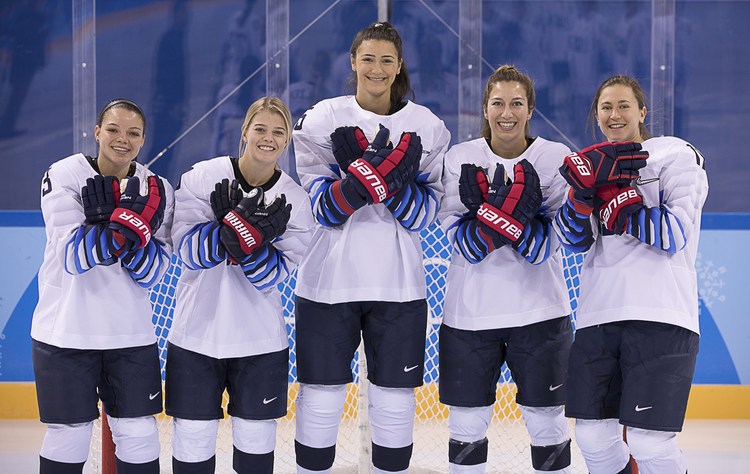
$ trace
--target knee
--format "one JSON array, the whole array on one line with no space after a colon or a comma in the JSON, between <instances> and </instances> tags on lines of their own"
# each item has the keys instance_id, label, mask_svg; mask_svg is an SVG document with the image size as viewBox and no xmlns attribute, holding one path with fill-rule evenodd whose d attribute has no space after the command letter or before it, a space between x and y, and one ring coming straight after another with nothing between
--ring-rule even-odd
<instances>
[{"instance_id":1,"label":"knee","mask_svg":"<svg viewBox=\"0 0 750 474\"><path fill-rule=\"evenodd\" d=\"M140 464L158 459L160 451L160 445L156 420L152 415L133 418L121 418L109 417L108 419L116 449L115 453L117 458L127 463Z\"/></svg>"},{"instance_id":2,"label":"knee","mask_svg":"<svg viewBox=\"0 0 750 474\"><path fill-rule=\"evenodd\" d=\"M91 435L93 426L93 421L91 422L72 424L48 424L47 429L40 452L40 456L51 461L66 463L78 463L87 461L89 452Z\"/></svg>"},{"instance_id":3,"label":"knee","mask_svg":"<svg viewBox=\"0 0 750 474\"><path fill-rule=\"evenodd\" d=\"M304 446L315 448L323 448L335 445L339 425L344 408L346 393L346 385L327 386L323 385L300 384L300 388L296 400L296 430L295 439Z\"/></svg>"},{"instance_id":4,"label":"knee","mask_svg":"<svg viewBox=\"0 0 750 474\"><path fill-rule=\"evenodd\" d=\"M659 457L671 448L672 444L676 444L676 433L672 432L654 431L628 427L627 430L627 440L630 451L633 457L638 461L648 461Z\"/></svg>"},{"instance_id":5,"label":"knee","mask_svg":"<svg viewBox=\"0 0 750 474\"><path fill-rule=\"evenodd\" d=\"M597 420L589 420L577 419L575 426L576 441L578 445L583 453L599 453L607 450L617 443L622 441L622 429L617 419Z\"/></svg>"},{"instance_id":6,"label":"knee","mask_svg":"<svg viewBox=\"0 0 750 474\"><path fill-rule=\"evenodd\" d=\"M416 404L415 400L414 389L410 388L392 388L380 387L368 382L369 416L372 429L372 442L380 447L391 448L403 448L411 445L413 441L413 427Z\"/></svg>"},{"instance_id":7,"label":"knee","mask_svg":"<svg viewBox=\"0 0 750 474\"><path fill-rule=\"evenodd\" d=\"M265 454L274 452L276 437L276 429L277 425L275 420L249 420L236 417L232 417L233 442L234 446L243 453L256 454Z\"/></svg>"},{"instance_id":8,"label":"knee","mask_svg":"<svg viewBox=\"0 0 750 474\"><path fill-rule=\"evenodd\" d=\"M569 421L564 415L564 406L544 407L530 407L519 405L528 431L530 436L532 445L541 446L546 446L557 445L565 442L570 439L569 430Z\"/></svg>"},{"instance_id":9,"label":"knee","mask_svg":"<svg viewBox=\"0 0 750 474\"><path fill-rule=\"evenodd\" d=\"M451 406L449 414L448 427L451 439L461 442L469 443L485 439L493 413L493 407L459 407Z\"/></svg>"},{"instance_id":10,"label":"knee","mask_svg":"<svg viewBox=\"0 0 750 474\"><path fill-rule=\"evenodd\" d=\"M215 454L219 420L194 420L174 418L172 444L174 458L184 463L195 463L207 461Z\"/></svg>"}]
</instances>

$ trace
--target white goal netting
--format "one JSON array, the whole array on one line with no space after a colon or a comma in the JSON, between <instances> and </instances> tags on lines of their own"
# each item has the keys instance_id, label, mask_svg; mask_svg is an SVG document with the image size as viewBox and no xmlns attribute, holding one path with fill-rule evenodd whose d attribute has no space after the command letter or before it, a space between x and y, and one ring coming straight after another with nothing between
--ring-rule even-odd
<instances>
[{"instance_id":1,"label":"white goal netting","mask_svg":"<svg viewBox=\"0 0 750 474\"><path fill-rule=\"evenodd\" d=\"M442 319L447 274L452 248L443 232L436 224L421 233L429 312L426 345L424 385L417 389L417 409L415 417L414 446L410 469L414 473L431 472L448 473L448 440L447 423L448 407L438 402L438 329ZM498 384L493 422L488 433L489 443L488 473L532 473L528 435L515 401L515 388L508 369L504 366L502 376ZM352 472L370 472L368 423L359 396L360 354L356 354L352 366L355 382L348 387L345 411L340 425L333 473ZM288 281L280 285L290 348L288 414L278 424L274 472L279 473L295 472L294 445L295 400L297 393L294 309L295 272ZM163 378L166 353L166 340L172 321L175 291L181 268L174 255L172 265L162 281L151 292L154 322L159 343ZM220 424L217 446L217 473L232 473L232 446L230 418L226 417ZM579 272L583 255L574 255L563 250L564 272L574 313L577 305ZM158 419L162 448L160 464L162 473L171 473L171 418L161 414ZM101 423L97 420L92 444L92 472L101 473ZM586 473L585 465L573 439L573 473ZM224 404L226 408L227 396L225 392Z\"/></svg>"}]
</instances>

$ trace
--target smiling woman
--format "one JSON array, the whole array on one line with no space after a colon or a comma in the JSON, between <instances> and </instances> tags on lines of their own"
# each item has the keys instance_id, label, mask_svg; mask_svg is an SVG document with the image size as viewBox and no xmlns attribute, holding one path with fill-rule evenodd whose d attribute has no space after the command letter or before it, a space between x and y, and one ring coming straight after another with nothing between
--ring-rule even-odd
<instances>
[{"instance_id":1,"label":"smiling woman","mask_svg":"<svg viewBox=\"0 0 750 474\"><path fill-rule=\"evenodd\" d=\"M146 120L140 107L129 100L118 99L110 102L101 110L95 131L100 153L94 158L77 154L56 162L47 170L42 181L41 204L47 239L44 259L39 276L39 301L32 320L33 361L41 421L48 426L40 454L40 473L81 472L88 455L93 423L99 416L98 402L100 398L117 446L116 463L119 473L159 473L159 439L154 415L162 411L160 364L147 289L155 285L169 268L172 253L170 231L172 222L173 192L168 182L150 172L135 160L144 142ZM127 176L129 184L121 186ZM115 306L117 311L104 310Z\"/></svg>"},{"instance_id":2,"label":"smiling woman","mask_svg":"<svg viewBox=\"0 0 750 474\"><path fill-rule=\"evenodd\" d=\"M313 223L309 200L305 191L277 166L277 161L290 143L292 126L289 110L279 98L264 97L249 106L241 127L240 157L222 156L197 163L182 175L176 194L174 240L183 267L176 291L176 304L167 353L165 413L174 417L172 445L174 474L215 472L218 423L224 416L221 404L225 387L229 396L228 412L232 419L234 452L233 467L235 472L272 473L274 462L276 419L287 414L288 341L282 313L281 297L275 287L287 279L309 243Z\"/></svg>"},{"instance_id":3,"label":"smiling woman","mask_svg":"<svg viewBox=\"0 0 750 474\"><path fill-rule=\"evenodd\" d=\"M299 269L296 290L296 335L299 390L296 406L296 459L298 472L330 471L334 461L338 429L345 402L346 384L352 381L351 361L363 338L368 370L373 465L376 473L405 471L411 459L415 400L414 388L422 385L427 317L426 286L419 232L434 223L442 191L441 180L443 156L451 137L443 122L426 108L406 99L411 89L399 34L388 22L377 22L359 32L350 48L352 74L350 84L354 86L355 95L323 100L307 111L296 124L294 134L297 169L302 183L312 198L313 211L318 223L309 250Z\"/></svg>"}]
</instances>

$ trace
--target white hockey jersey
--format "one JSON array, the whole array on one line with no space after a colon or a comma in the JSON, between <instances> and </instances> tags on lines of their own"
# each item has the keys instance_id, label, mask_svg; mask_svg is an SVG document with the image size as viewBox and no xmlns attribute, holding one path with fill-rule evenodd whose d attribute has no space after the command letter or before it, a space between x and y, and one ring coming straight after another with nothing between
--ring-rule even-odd
<instances>
[{"instance_id":1,"label":"white hockey jersey","mask_svg":"<svg viewBox=\"0 0 750 474\"><path fill-rule=\"evenodd\" d=\"M426 286L419 232L435 221L439 201L443 193L441 181L444 155L450 142L450 134L443 122L426 108L411 102L391 115L380 115L361 109L354 96L343 96L322 101L306 112L295 126L294 139L298 173L302 184L311 196L313 213L318 221L309 251L299 268L296 290L297 295L315 301L330 304L355 301L379 301L402 302L426 298ZM397 142L402 132L416 132L421 138L423 153L417 182L419 206L414 206L407 219L397 220L386 206L388 201L359 209L340 225L328 226L321 223L323 193L337 180L343 178L333 154L330 134L339 126L359 126L370 141L374 138L381 124L390 130L391 141Z\"/></svg>"},{"instance_id":2,"label":"white hockey jersey","mask_svg":"<svg viewBox=\"0 0 750 474\"><path fill-rule=\"evenodd\" d=\"M44 175L41 191L41 203L47 240L43 262L38 275L39 301L33 315L31 337L41 342L64 348L103 350L147 345L156 342L149 294L119 262L109 265L97 265L76 275L66 270L66 251L73 252L71 239L85 222L81 193L87 179L98 174L84 155L76 154L53 164ZM166 196L164 221L151 240L158 242L158 256L150 263L154 272L148 282L157 283L168 269L172 252L170 235L174 202L173 188L165 179L161 178ZM154 174L136 162L135 176L140 180L142 195L148 191L147 177Z\"/></svg>"},{"instance_id":3,"label":"white hockey jersey","mask_svg":"<svg viewBox=\"0 0 750 474\"><path fill-rule=\"evenodd\" d=\"M199 245L190 245L191 232L198 226L215 220L209 198L216 185L224 179L236 179L230 156L224 156L197 163L183 175L175 194L175 219L173 229L173 239L176 251L182 262L181 273L176 292L176 306L168 340L182 348L216 358L235 358L278 351L288 347L281 297L276 285L287 278L306 250L312 235L313 220L307 193L284 172L264 195L265 204L270 204L277 195L284 194L288 203L292 205L291 215L284 234L271 243L281 254L281 261L268 282L260 289L248 280L241 266L224 261L211 268L189 269L187 263L200 257L190 253L205 251L206 240L201 240Z\"/></svg>"},{"instance_id":4,"label":"white hockey jersey","mask_svg":"<svg viewBox=\"0 0 750 474\"><path fill-rule=\"evenodd\" d=\"M557 170L570 150L565 145L538 138L517 158L505 159L495 155L484 137L453 146L446 155L443 181L445 190L439 214L442 227L453 247L448 274L443 323L451 327L468 330L483 330L523 326L571 314L571 309L562 268L558 240L554 232L548 231L546 241L537 243L546 247L532 263L509 245L494 250L478 263L470 263L456 246L455 237L459 222L467 217L468 210L460 200L458 183L463 162L473 164L488 169L488 181L492 180L496 164L501 163L512 180L514 165L524 158L533 165L539 177L544 201L538 213L548 217L545 224L551 231L551 219L563 201L568 185Z\"/></svg>"},{"instance_id":5,"label":"white hockey jersey","mask_svg":"<svg viewBox=\"0 0 750 474\"><path fill-rule=\"evenodd\" d=\"M630 219L640 221L639 232L633 231L632 224L624 235L600 235L594 215L591 219L595 242L585 257L580 278L580 291L576 321L577 328L625 320L639 320L669 323L699 333L699 305L695 265L700 231L702 209L708 194L708 183L703 156L689 143L675 137L660 137L647 140L641 145L649 154L646 167L640 170L640 177L633 184L646 207Z\"/></svg>"}]
</instances>

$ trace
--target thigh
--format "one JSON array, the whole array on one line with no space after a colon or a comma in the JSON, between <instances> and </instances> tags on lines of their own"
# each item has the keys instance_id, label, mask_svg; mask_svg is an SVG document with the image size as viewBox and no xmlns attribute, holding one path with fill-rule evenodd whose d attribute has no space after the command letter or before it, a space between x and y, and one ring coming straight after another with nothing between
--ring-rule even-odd
<instances>
[{"instance_id":1,"label":"thigh","mask_svg":"<svg viewBox=\"0 0 750 474\"><path fill-rule=\"evenodd\" d=\"M43 423L73 424L92 421L99 417L97 386L101 370L102 359L101 351L71 349L61 348L33 340L32 355L40 418Z\"/></svg>"},{"instance_id":2,"label":"thigh","mask_svg":"<svg viewBox=\"0 0 750 474\"><path fill-rule=\"evenodd\" d=\"M169 344L167 351L165 395L166 400L165 411L168 415L179 418L195 420L201 420L224 419L224 414L222 407L223 394L226 384L227 360L217 359L181 348L173 344Z\"/></svg>"},{"instance_id":3,"label":"thigh","mask_svg":"<svg viewBox=\"0 0 750 474\"><path fill-rule=\"evenodd\" d=\"M573 331L568 315L558 318L512 329L508 337L506 362L517 387L516 403L531 407L547 407L564 405L566 389L565 384L567 364L573 339Z\"/></svg>"},{"instance_id":4,"label":"thigh","mask_svg":"<svg viewBox=\"0 0 750 474\"><path fill-rule=\"evenodd\" d=\"M278 418L285 416L287 411L288 372L289 348L281 351L233 359L229 362L227 391L229 395L228 413L232 416L250 420L266 420Z\"/></svg>"},{"instance_id":5,"label":"thigh","mask_svg":"<svg viewBox=\"0 0 750 474\"><path fill-rule=\"evenodd\" d=\"M99 387L99 393L105 413L118 418L130 418L157 414L162 411L162 384L158 346L155 342L151 345L118 349L103 350L102 372Z\"/></svg>"},{"instance_id":6,"label":"thigh","mask_svg":"<svg viewBox=\"0 0 750 474\"><path fill-rule=\"evenodd\" d=\"M662 323L639 321L627 322L623 335L621 363L623 374L623 394L620 409L620 420L622 424L644 429L680 432L683 425L698 352L699 340L698 334L678 326Z\"/></svg>"},{"instance_id":7,"label":"thigh","mask_svg":"<svg viewBox=\"0 0 750 474\"><path fill-rule=\"evenodd\" d=\"M441 403L458 407L482 407L492 405L496 399L496 386L500 377L505 357L505 344L496 331L490 330L470 331L453 328L443 324L439 331L439 397Z\"/></svg>"},{"instance_id":8,"label":"thigh","mask_svg":"<svg viewBox=\"0 0 750 474\"><path fill-rule=\"evenodd\" d=\"M335 385L346 384L353 381L351 363L360 341L360 321L361 309L357 303L326 304L307 300L298 296L295 302L295 338L298 381L309 384Z\"/></svg>"},{"instance_id":9,"label":"thigh","mask_svg":"<svg viewBox=\"0 0 750 474\"><path fill-rule=\"evenodd\" d=\"M622 394L622 373L620 369L618 339L621 325L617 322L603 325L585 328L576 331L575 339L571 347L566 378L566 416L570 418L591 419L619 418L620 399Z\"/></svg>"},{"instance_id":10,"label":"thigh","mask_svg":"<svg viewBox=\"0 0 750 474\"><path fill-rule=\"evenodd\" d=\"M369 381L381 387L400 388L413 388L423 385L426 328L427 322L427 304L425 299L407 302L375 302L363 305L363 334Z\"/></svg>"}]
</instances>

